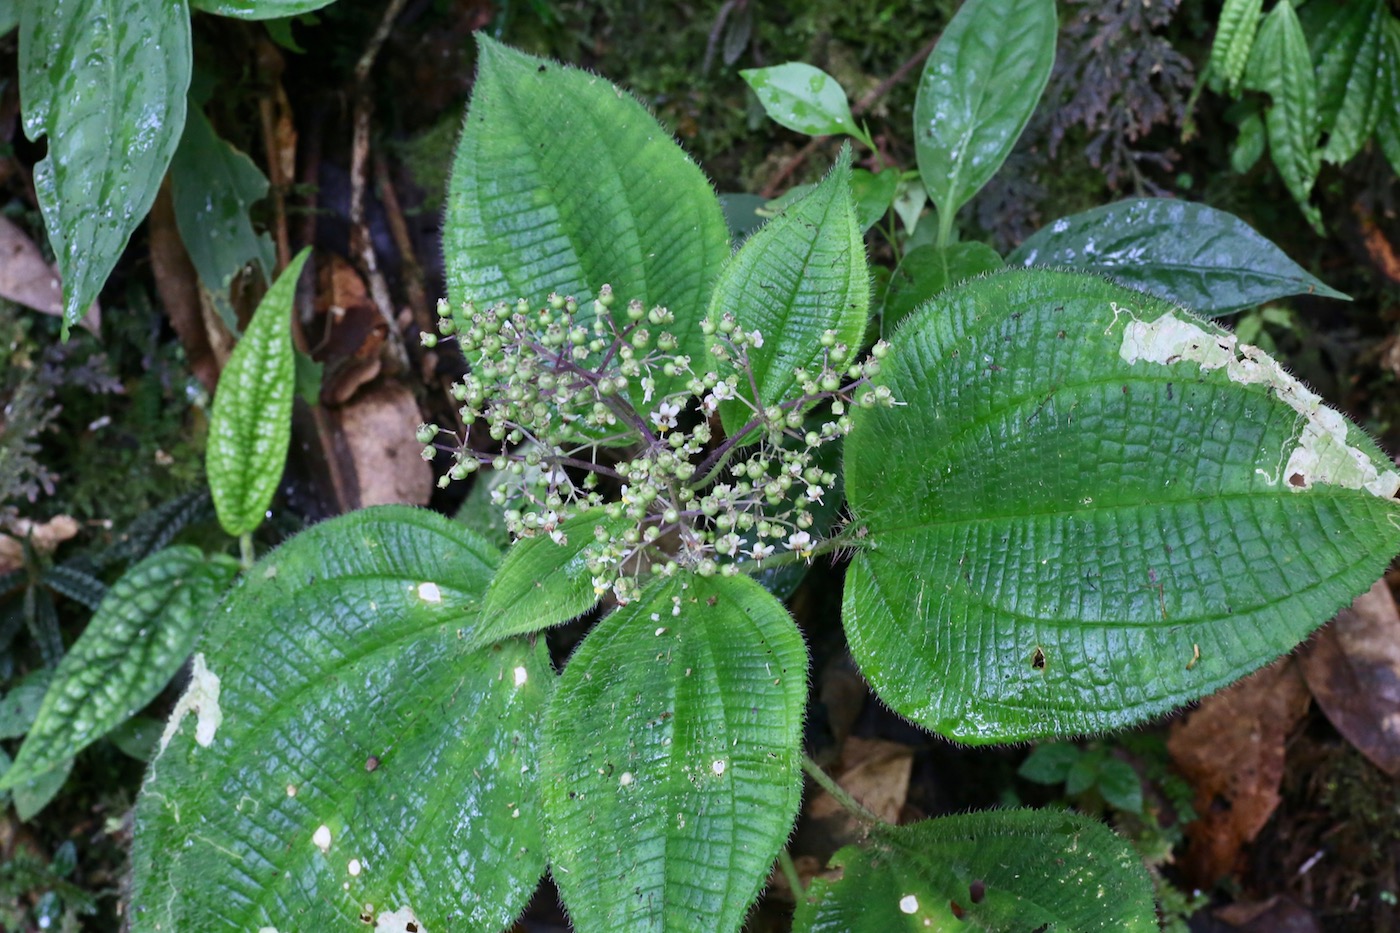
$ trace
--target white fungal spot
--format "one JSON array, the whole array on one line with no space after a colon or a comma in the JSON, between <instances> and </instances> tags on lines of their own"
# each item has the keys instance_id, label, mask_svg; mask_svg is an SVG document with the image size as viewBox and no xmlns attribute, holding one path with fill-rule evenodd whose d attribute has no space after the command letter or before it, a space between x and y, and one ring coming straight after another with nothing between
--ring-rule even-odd
<instances>
[{"instance_id":1,"label":"white fungal spot","mask_svg":"<svg viewBox=\"0 0 1400 933\"><path fill-rule=\"evenodd\" d=\"M206 748L212 745L217 729L222 722L223 715L219 705L220 689L220 679L207 668L205 656L202 652L195 654L190 684L174 708L162 734L158 752L163 752L179 729L185 717L193 711L197 716L195 739L199 745Z\"/></svg>"},{"instance_id":2,"label":"white fungal spot","mask_svg":"<svg viewBox=\"0 0 1400 933\"><path fill-rule=\"evenodd\" d=\"M442 602L442 597L440 589L437 584L430 582L423 582L418 585L417 590L418 597L425 602L436 604Z\"/></svg>"},{"instance_id":3,"label":"white fungal spot","mask_svg":"<svg viewBox=\"0 0 1400 933\"><path fill-rule=\"evenodd\" d=\"M1205 371L1224 369L1231 382L1262 385L1303 419L1295 446L1287 452L1287 462L1277 474L1256 470L1271 485L1282 483L1292 492L1302 492L1317 483L1367 491L1383 499L1393 498L1400 489L1400 474L1392 469L1382 469L1372 457L1349 443L1349 428L1345 418L1258 348L1239 343L1234 334L1212 333L1169 312L1150 322L1133 320L1124 330L1119 356L1130 365L1141 361L1167 365L1189 360Z\"/></svg>"},{"instance_id":4,"label":"white fungal spot","mask_svg":"<svg viewBox=\"0 0 1400 933\"><path fill-rule=\"evenodd\" d=\"M717 776L723 775L726 769L726 762L721 759L717 759L712 763L711 770Z\"/></svg>"},{"instance_id":5,"label":"white fungal spot","mask_svg":"<svg viewBox=\"0 0 1400 933\"><path fill-rule=\"evenodd\" d=\"M332 843L332 836L328 825L322 824L315 831L312 838L312 842L324 853L327 853Z\"/></svg>"},{"instance_id":6,"label":"white fungal spot","mask_svg":"<svg viewBox=\"0 0 1400 933\"><path fill-rule=\"evenodd\" d=\"M633 782L633 775L629 772L623 772L620 777L620 785L625 787L631 785Z\"/></svg>"},{"instance_id":7,"label":"white fungal spot","mask_svg":"<svg viewBox=\"0 0 1400 933\"><path fill-rule=\"evenodd\" d=\"M298 791L297 787L293 784L288 784L286 788L286 794L288 798L293 798L297 795Z\"/></svg>"},{"instance_id":8,"label":"white fungal spot","mask_svg":"<svg viewBox=\"0 0 1400 933\"><path fill-rule=\"evenodd\" d=\"M659 637L665 634L669 630L665 627L658 627L655 631L655 636Z\"/></svg>"},{"instance_id":9,"label":"white fungal spot","mask_svg":"<svg viewBox=\"0 0 1400 933\"><path fill-rule=\"evenodd\" d=\"M901 912L912 915L918 910L919 904L916 896L912 894L908 894L901 898L899 905Z\"/></svg>"},{"instance_id":10,"label":"white fungal spot","mask_svg":"<svg viewBox=\"0 0 1400 933\"><path fill-rule=\"evenodd\" d=\"M347 869L350 876L355 877L360 875L363 867L361 861L358 859L351 859L348 863Z\"/></svg>"},{"instance_id":11,"label":"white fungal spot","mask_svg":"<svg viewBox=\"0 0 1400 933\"><path fill-rule=\"evenodd\" d=\"M410 907L404 906L394 911L381 913L376 919L374 933L410 933L410 931L426 932Z\"/></svg>"},{"instance_id":12,"label":"white fungal spot","mask_svg":"<svg viewBox=\"0 0 1400 933\"><path fill-rule=\"evenodd\" d=\"M514 683L517 688L526 684L528 680L528 670L523 666L517 666L514 670Z\"/></svg>"}]
</instances>

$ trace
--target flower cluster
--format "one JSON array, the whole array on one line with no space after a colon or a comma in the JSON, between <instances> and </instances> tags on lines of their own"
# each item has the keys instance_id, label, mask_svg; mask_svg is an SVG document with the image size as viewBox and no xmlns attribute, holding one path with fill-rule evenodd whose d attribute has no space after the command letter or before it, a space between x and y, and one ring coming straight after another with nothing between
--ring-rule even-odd
<instances>
[{"instance_id":1,"label":"flower cluster","mask_svg":"<svg viewBox=\"0 0 1400 933\"><path fill-rule=\"evenodd\" d=\"M592 540L581 550L599 594L610 590L621 603L636 597L643 577L686 569L705 575L735 573L787 553L787 559L811 559L836 504L830 491L837 478L819 465L818 450L850 432L850 407L896 404L887 388L868 385L888 347L878 342L865 362L851 362L851 350L829 332L822 336L821 368L796 371L793 398L763 405L750 353L763 347L764 334L746 330L727 312L700 325L711 354L704 367L679 351L671 311L632 300L620 308L608 285L584 308L573 298L552 294L541 308L523 301L481 309L469 302L458 308L439 302L439 335L424 334L425 345L455 338L466 357L470 372L451 388L464 424L483 422L491 443L479 447L430 423L419 427L425 460L447 452L453 463L439 484L465 478L484 465L507 474L492 493L515 537L546 535L566 545L565 522L592 509L598 518ZM721 424L744 424L724 437Z\"/></svg>"}]
</instances>

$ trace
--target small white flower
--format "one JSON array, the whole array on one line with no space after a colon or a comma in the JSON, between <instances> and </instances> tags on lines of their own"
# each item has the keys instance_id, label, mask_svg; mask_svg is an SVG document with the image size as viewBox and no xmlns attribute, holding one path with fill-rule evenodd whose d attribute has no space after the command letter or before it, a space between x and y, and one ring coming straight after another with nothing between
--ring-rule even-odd
<instances>
[{"instance_id":1,"label":"small white flower","mask_svg":"<svg viewBox=\"0 0 1400 933\"><path fill-rule=\"evenodd\" d=\"M760 543L755 543L750 550L750 554L755 561L761 561L774 553L774 546Z\"/></svg>"},{"instance_id":2,"label":"small white flower","mask_svg":"<svg viewBox=\"0 0 1400 933\"><path fill-rule=\"evenodd\" d=\"M672 402L662 402L656 411L651 414L651 419L663 435L667 430L676 426L677 422L677 416L680 412L680 405Z\"/></svg>"},{"instance_id":3,"label":"small white flower","mask_svg":"<svg viewBox=\"0 0 1400 933\"><path fill-rule=\"evenodd\" d=\"M726 381L717 382L712 391L712 395L717 399L721 401L731 399L735 397L735 393L732 385Z\"/></svg>"},{"instance_id":4,"label":"small white flower","mask_svg":"<svg viewBox=\"0 0 1400 933\"><path fill-rule=\"evenodd\" d=\"M809 501L816 502L821 502L825 491L824 488L818 485L811 485L807 487L806 496Z\"/></svg>"},{"instance_id":5,"label":"small white flower","mask_svg":"<svg viewBox=\"0 0 1400 933\"><path fill-rule=\"evenodd\" d=\"M761 332L755 329L749 336L750 338L750 346L757 348L761 348L763 345L763 338Z\"/></svg>"},{"instance_id":6,"label":"small white flower","mask_svg":"<svg viewBox=\"0 0 1400 933\"><path fill-rule=\"evenodd\" d=\"M803 557L809 557L812 551L810 534L805 531L799 531L788 537L786 544L789 550L797 552Z\"/></svg>"},{"instance_id":7,"label":"small white flower","mask_svg":"<svg viewBox=\"0 0 1400 933\"><path fill-rule=\"evenodd\" d=\"M650 376L646 376L641 379L641 384L643 388L643 404L649 404L653 397L655 386L655 379Z\"/></svg>"},{"instance_id":8,"label":"small white flower","mask_svg":"<svg viewBox=\"0 0 1400 933\"><path fill-rule=\"evenodd\" d=\"M714 414L719 406L719 399L713 392L706 395L702 402L704 412L708 415Z\"/></svg>"}]
</instances>

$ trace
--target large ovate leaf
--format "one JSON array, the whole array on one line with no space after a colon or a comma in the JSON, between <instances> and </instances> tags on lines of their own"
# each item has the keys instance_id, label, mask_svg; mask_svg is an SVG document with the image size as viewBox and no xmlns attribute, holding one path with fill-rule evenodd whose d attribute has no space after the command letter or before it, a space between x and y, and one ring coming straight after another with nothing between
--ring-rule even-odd
<instances>
[{"instance_id":1,"label":"large ovate leaf","mask_svg":"<svg viewBox=\"0 0 1400 933\"><path fill-rule=\"evenodd\" d=\"M1277 3L1261 24L1244 77L1245 86L1268 94L1272 100L1264 118L1273 161L1285 184L1311 225L1321 232L1320 212L1308 199L1320 166L1321 153L1317 146L1320 128L1317 106L1316 80L1305 36L1291 3Z\"/></svg>"},{"instance_id":2,"label":"large ovate leaf","mask_svg":"<svg viewBox=\"0 0 1400 933\"><path fill-rule=\"evenodd\" d=\"M1316 12L1326 12L1324 27L1310 37L1311 57L1316 61L1317 103L1321 127L1328 135L1321 157L1335 164L1343 164L1351 159L1374 132L1384 98L1379 77L1381 52L1385 39L1386 22L1391 19L1384 0L1362 0L1345 4L1323 3Z\"/></svg>"},{"instance_id":3,"label":"large ovate leaf","mask_svg":"<svg viewBox=\"0 0 1400 933\"><path fill-rule=\"evenodd\" d=\"M739 71L740 75L754 91L768 116L783 127L811 136L831 135L842 133L860 137L844 90L835 78L815 66L799 62L791 62L780 65Z\"/></svg>"},{"instance_id":4,"label":"large ovate leaf","mask_svg":"<svg viewBox=\"0 0 1400 933\"><path fill-rule=\"evenodd\" d=\"M762 334L762 345L749 345L747 352L758 394L757 405L766 407L798 395L796 369L820 373L825 355L821 335L831 329L838 341L856 348L863 334L869 311L870 289L862 231L854 211L850 187L850 151L846 148L824 181L751 236L725 267L714 290L708 314L716 324L725 313L734 317L740 330ZM722 403L720 411L725 430L732 436L754 417L753 406L737 399ZM753 393L746 376L740 380L739 393L747 397Z\"/></svg>"},{"instance_id":5,"label":"large ovate leaf","mask_svg":"<svg viewBox=\"0 0 1400 933\"><path fill-rule=\"evenodd\" d=\"M1237 94L1250 54L1259 23L1263 0L1225 0L1218 22L1209 60L1210 70L1224 80L1231 94Z\"/></svg>"},{"instance_id":6,"label":"large ovate leaf","mask_svg":"<svg viewBox=\"0 0 1400 933\"><path fill-rule=\"evenodd\" d=\"M184 125L192 59L189 16L184 0L132 0L116 5L100 0L46 0L21 4L19 39L20 91L25 133L32 141L47 136L48 155L34 168L34 184L64 284L64 333L85 315L137 226L151 207Z\"/></svg>"},{"instance_id":7,"label":"large ovate leaf","mask_svg":"<svg viewBox=\"0 0 1400 933\"><path fill-rule=\"evenodd\" d=\"M232 594L196 654L194 677L166 729L137 808L130 917L135 930L333 930L415 923L424 931L457 930L497 933L522 909L544 869L537 789L537 736L553 678L544 645L513 641L478 650L471 647L482 596L500 558L492 546L444 518L421 510L389 505L315 525L258 562Z\"/></svg>"},{"instance_id":8,"label":"large ovate leaf","mask_svg":"<svg viewBox=\"0 0 1400 933\"><path fill-rule=\"evenodd\" d=\"M914 117L917 164L924 184L939 213L941 227L950 227L953 214L990 180L1008 156L1040 99L1053 65L1058 27L1054 0L967 0L949 23L926 62L918 88Z\"/></svg>"},{"instance_id":9,"label":"large ovate leaf","mask_svg":"<svg viewBox=\"0 0 1400 933\"><path fill-rule=\"evenodd\" d=\"M163 550L129 569L111 587L82 634L59 663L35 719L12 767L0 779L0 789L12 788L64 762L147 705L159 693L189 656L190 649L235 572L229 563L207 560L197 548L183 546Z\"/></svg>"},{"instance_id":10,"label":"large ovate leaf","mask_svg":"<svg viewBox=\"0 0 1400 933\"><path fill-rule=\"evenodd\" d=\"M271 240L253 228L249 214L250 207L265 196L270 182L247 155L219 138L203 113L192 107L171 166L172 203L181 238L205 288L215 300L222 314L233 316L227 296L231 280L251 262L266 262L264 272L271 273Z\"/></svg>"},{"instance_id":11,"label":"large ovate leaf","mask_svg":"<svg viewBox=\"0 0 1400 933\"><path fill-rule=\"evenodd\" d=\"M1155 294L1205 315L1221 315L1292 295L1311 294L1346 300L1348 296L1331 288L1292 261L1281 249L1236 216L1199 204L1169 199L1145 198L1122 201L1056 220L1027 239L1007 259L1009 265L1070 266L1104 273L1132 287Z\"/></svg>"},{"instance_id":12,"label":"large ovate leaf","mask_svg":"<svg viewBox=\"0 0 1400 933\"><path fill-rule=\"evenodd\" d=\"M444 222L445 272L453 304L472 299L480 306L522 298L538 303L552 291L588 299L605 283L622 299L669 307L676 319L667 329L677 338L678 351L703 364L706 343L700 329L712 284L730 251L726 226L718 200L703 174L637 100L604 80L574 68L514 51L478 33L479 72L454 162ZM656 395L665 395L686 376L669 379L657 373Z\"/></svg>"},{"instance_id":13,"label":"large ovate leaf","mask_svg":"<svg viewBox=\"0 0 1400 933\"><path fill-rule=\"evenodd\" d=\"M950 816L901 827L881 828L866 846L848 846L835 853L831 865L843 869L838 879L817 878L798 906L794 933L886 933L962 929L1007 933L1036 930L1048 933L1152 933L1158 929L1151 882L1134 848L1099 822L1074 813L1034 810L1001 810Z\"/></svg>"},{"instance_id":14,"label":"large ovate leaf","mask_svg":"<svg viewBox=\"0 0 1400 933\"><path fill-rule=\"evenodd\" d=\"M282 476L290 439L292 405L295 392L295 370L291 325L296 284L309 253L309 247L297 255L268 290L220 376L210 422L206 469L211 493L220 523L231 536L252 532L261 523Z\"/></svg>"},{"instance_id":15,"label":"large ovate leaf","mask_svg":"<svg viewBox=\"0 0 1400 933\"><path fill-rule=\"evenodd\" d=\"M517 541L507 553L486 594L478 636L484 643L519 634L528 634L569 620L586 612L596 604L603 591L595 585L595 574L588 569L585 551L597 542L599 532L607 539L615 539L635 523L624 515L611 519L603 508L585 510L549 531L541 530L535 536Z\"/></svg>"},{"instance_id":16,"label":"large ovate leaf","mask_svg":"<svg viewBox=\"0 0 1400 933\"><path fill-rule=\"evenodd\" d=\"M278 19L314 11L329 5L335 0L191 0L191 5L200 10L218 15L250 20Z\"/></svg>"},{"instance_id":17,"label":"large ovate leaf","mask_svg":"<svg viewBox=\"0 0 1400 933\"><path fill-rule=\"evenodd\" d=\"M806 691L806 653L800 634L780 603L747 577L705 578L686 575L653 583L639 599L602 620L568 662L547 716L543 793L552 873L578 933L629 931L738 931L790 829L801 797L800 742Z\"/></svg>"},{"instance_id":18,"label":"large ovate leaf","mask_svg":"<svg viewBox=\"0 0 1400 933\"><path fill-rule=\"evenodd\" d=\"M1373 581L1400 547L1400 478L1373 442L1256 348L1166 302L1088 275L1031 269L970 281L924 306L901 329L878 377L901 406L858 411L846 445L847 493L868 545L853 559L844 594L845 623L853 654L877 693L899 713L956 740L977 743L1105 731L1141 721L1226 686L1290 649Z\"/></svg>"}]
</instances>

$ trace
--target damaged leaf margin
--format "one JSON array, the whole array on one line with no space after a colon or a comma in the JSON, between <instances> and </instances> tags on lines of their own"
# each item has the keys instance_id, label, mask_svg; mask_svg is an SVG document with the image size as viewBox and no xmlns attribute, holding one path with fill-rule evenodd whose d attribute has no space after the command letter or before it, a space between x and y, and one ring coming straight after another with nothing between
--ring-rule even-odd
<instances>
[{"instance_id":1,"label":"damaged leaf margin","mask_svg":"<svg viewBox=\"0 0 1400 933\"><path fill-rule=\"evenodd\" d=\"M1363 490L1384 499L1394 498L1400 489L1400 474L1349 442L1349 426L1343 414L1325 405L1323 400L1257 347L1239 343L1237 336L1225 332L1213 333L1168 311L1149 323L1134 318L1124 329L1119 355L1129 366L1143 361L1167 366L1190 360L1205 372L1223 368L1231 381L1246 385L1261 385L1302 417L1301 429L1280 470L1272 475L1262 469L1255 470L1270 485L1284 484L1292 492L1303 492L1318 484ZM1114 320L1129 312L1112 302Z\"/></svg>"}]
</instances>

